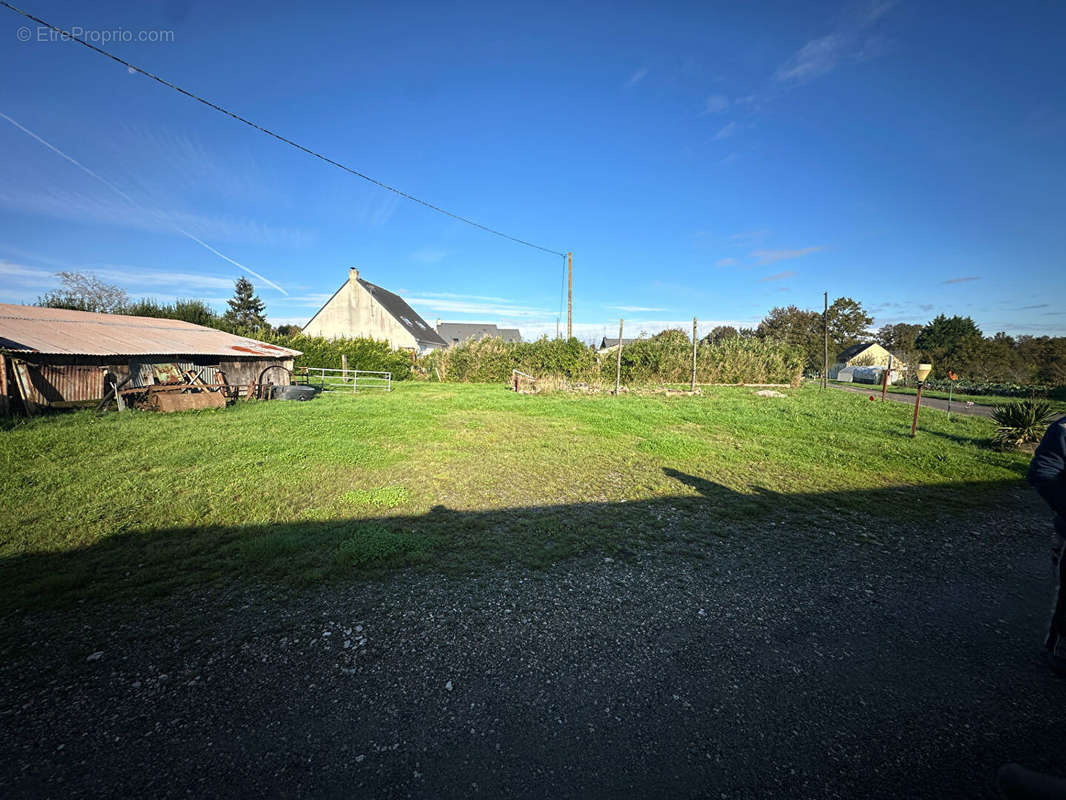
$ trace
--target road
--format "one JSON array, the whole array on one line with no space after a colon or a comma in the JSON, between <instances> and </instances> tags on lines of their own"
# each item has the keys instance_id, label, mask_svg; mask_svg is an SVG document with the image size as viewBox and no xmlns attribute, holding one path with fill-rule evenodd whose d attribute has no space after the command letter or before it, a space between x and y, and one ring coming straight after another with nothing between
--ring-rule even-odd
<instances>
[{"instance_id":1,"label":"road","mask_svg":"<svg viewBox=\"0 0 1066 800\"><path fill-rule=\"evenodd\" d=\"M142 608L88 607L11 615L0 620L0 792L4 798L211 797L435 797L991 798L994 769L1009 760L1064 773L1063 684L1038 658L1051 592L1047 513L1018 487L991 513L957 514L919 524L891 523L870 531L838 509L832 530L792 530L785 516L758 529L728 531L611 558L597 553L536 572L508 565L461 577L407 572L387 580L299 590L272 585L218 586L167 598Z\"/></svg>"},{"instance_id":2,"label":"road","mask_svg":"<svg viewBox=\"0 0 1066 800\"><path fill-rule=\"evenodd\" d=\"M951 413L991 417L991 407L974 404L968 407L965 400L954 399L951 404ZM851 386L834 383L829 383L830 387L842 390L868 395L874 394L880 400L881 389L879 386L865 385ZM921 403L922 407L928 407L948 411L948 400L928 397L923 395ZM893 394L890 390L886 397L894 402L904 403L913 406L915 402L915 395L903 394Z\"/></svg>"}]
</instances>

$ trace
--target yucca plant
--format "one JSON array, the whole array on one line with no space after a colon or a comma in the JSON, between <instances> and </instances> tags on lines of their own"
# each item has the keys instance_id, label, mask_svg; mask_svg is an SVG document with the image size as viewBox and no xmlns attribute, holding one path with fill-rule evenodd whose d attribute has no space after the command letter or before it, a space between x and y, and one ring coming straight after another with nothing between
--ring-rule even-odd
<instances>
[{"instance_id":1,"label":"yucca plant","mask_svg":"<svg viewBox=\"0 0 1066 800\"><path fill-rule=\"evenodd\" d=\"M1046 427L1056 415L1049 402L1033 398L992 407L992 417L997 426L994 438L997 444L1006 447L1017 447L1026 442L1039 441Z\"/></svg>"}]
</instances>

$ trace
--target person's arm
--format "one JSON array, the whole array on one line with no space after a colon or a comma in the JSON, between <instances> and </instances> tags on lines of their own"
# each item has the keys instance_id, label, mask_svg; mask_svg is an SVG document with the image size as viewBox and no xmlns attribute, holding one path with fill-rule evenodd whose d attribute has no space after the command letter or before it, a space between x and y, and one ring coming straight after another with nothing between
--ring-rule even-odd
<instances>
[{"instance_id":1,"label":"person's arm","mask_svg":"<svg viewBox=\"0 0 1066 800\"><path fill-rule=\"evenodd\" d=\"M1066 417L1049 426L1031 461L1027 477L1029 482L1059 516L1066 518Z\"/></svg>"}]
</instances>

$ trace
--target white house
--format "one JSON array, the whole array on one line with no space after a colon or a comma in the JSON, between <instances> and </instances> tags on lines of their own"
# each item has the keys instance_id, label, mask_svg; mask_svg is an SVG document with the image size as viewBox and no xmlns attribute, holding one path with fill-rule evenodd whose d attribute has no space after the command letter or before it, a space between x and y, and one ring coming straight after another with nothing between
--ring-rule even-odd
<instances>
[{"instance_id":1,"label":"white house","mask_svg":"<svg viewBox=\"0 0 1066 800\"><path fill-rule=\"evenodd\" d=\"M392 348L412 350L416 353L447 346L447 342L412 309L401 297L359 277L359 270L353 267L349 271L349 278L319 310L303 328L303 334L331 339L344 338L367 338L387 341Z\"/></svg>"}]
</instances>

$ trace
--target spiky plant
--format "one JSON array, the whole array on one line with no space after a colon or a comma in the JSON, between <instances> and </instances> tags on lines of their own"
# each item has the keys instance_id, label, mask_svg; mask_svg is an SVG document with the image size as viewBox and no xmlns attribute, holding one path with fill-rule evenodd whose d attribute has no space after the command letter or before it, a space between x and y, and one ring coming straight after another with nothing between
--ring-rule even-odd
<instances>
[{"instance_id":1,"label":"spiky plant","mask_svg":"<svg viewBox=\"0 0 1066 800\"><path fill-rule=\"evenodd\" d=\"M1056 415L1048 402L1034 398L995 406L992 409L992 417L997 426L994 438L997 444L1004 447L1017 447L1026 442L1034 442L1039 440L1047 426Z\"/></svg>"}]
</instances>

